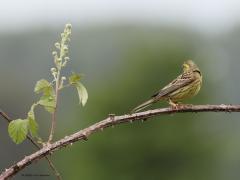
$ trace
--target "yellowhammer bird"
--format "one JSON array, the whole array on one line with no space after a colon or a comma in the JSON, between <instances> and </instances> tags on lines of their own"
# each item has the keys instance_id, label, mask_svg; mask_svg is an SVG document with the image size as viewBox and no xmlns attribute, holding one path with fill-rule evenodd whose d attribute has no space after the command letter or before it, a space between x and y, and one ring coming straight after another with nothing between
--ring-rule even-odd
<instances>
[{"instance_id":1,"label":"yellowhammer bird","mask_svg":"<svg viewBox=\"0 0 240 180\"><path fill-rule=\"evenodd\" d=\"M202 75L199 68L198 67L192 60L189 60L184 62L182 66L183 70L182 74L180 75L174 80L166 86L159 91L153 95L151 99L138 106L131 111L133 112L137 112L159 101L160 100L167 100L172 107L176 108L179 102L187 98L189 98L195 96L199 91L201 87L202 83Z\"/></svg>"}]
</instances>

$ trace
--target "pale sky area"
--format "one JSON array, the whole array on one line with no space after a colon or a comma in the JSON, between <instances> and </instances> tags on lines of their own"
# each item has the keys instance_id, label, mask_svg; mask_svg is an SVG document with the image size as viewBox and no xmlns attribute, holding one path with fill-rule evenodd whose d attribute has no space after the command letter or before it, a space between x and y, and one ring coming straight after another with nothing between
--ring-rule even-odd
<instances>
[{"instance_id":1,"label":"pale sky area","mask_svg":"<svg viewBox=\"0 0 240 180\"><path fill-rule=\"evenodd\" d=\"M70 22L76 25L87 25L117 23L121 22L140 23L161 24L190 26L199 31L204 32L218 33L230 30L240 24L240 0L157 0L86 0L2 0L0 7L0 19L2 27L0 31L9 31L24 30L28 27L41 27L45 25L52 26L63 24Z\"/></svg>"}]
</instances>

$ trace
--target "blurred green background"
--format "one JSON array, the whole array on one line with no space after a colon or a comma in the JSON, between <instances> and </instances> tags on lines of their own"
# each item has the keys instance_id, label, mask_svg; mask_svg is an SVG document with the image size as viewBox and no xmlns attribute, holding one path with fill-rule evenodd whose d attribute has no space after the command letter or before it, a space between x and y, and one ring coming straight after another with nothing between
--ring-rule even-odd
<instances>
[{"instance_id":1,"label":"blurred green background","mask_svg":"<svg viewBox=\"0 0 240 180\"><path fill-rule=\"evenodd\" d=\"M240 50L240 24L236 23L226 31L221 31L212 29L210 33L181 24L166 25L160 21L155 23L118 21L111 23L98 23L87 26L79 24L73 20L73 30L70 48L70 56L71 60L64 72L67 76L71 71L84 73L83 82L89 92L89 100L85 108L78 105L76 89L67 89L62 92L58 113L57 128L54 140L59 139L107 117L110 112L119 115L128 113L132 108L146 100L155 92L181 73L181 64L188 59L193 59L203 72L203 85L199 95L185 102L195 104L239 104ZM76 180L80 179L91 180L142 180L147 179L154 180L158 179L171 180L223 180L227 179L236 180L240 178L240 123L238 113L186 113L160 116L143 123L137 122L130 124L124 124L107 129L90 137L87 142L80 142L56 152L51 156L57 168L64 179ZM25 118L32 103L36 101L38 97L33 91L36 81L42 78L51 79L50 69L53 65L52 55L53 45L59 38L65 24L65 19L60 22L51 22L51 27L42 22L32 28L0 32L0 60L1 108L8 113L11 118ZM0 167L1 171L23 157L35 151L28 141L16 146L10 139L7 132L7 123L1 118L0 125L0 152L1 156ZM55 179L44 158L26 168L17 175L15 179ZM37 112L37 120L40 126L40 134L45 140L48 136L50 125L50 115L38 107ZM49 177L24 177L23 174L49 174ZM151 107L152 108L169 106L166 102L161 102Z\"/></svg>"}]
</instances>

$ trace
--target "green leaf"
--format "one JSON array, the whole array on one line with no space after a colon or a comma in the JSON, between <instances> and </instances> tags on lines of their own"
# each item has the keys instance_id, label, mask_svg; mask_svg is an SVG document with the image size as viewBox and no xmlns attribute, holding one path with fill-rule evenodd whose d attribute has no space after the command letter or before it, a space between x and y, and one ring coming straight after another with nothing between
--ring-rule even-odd
<instances>
[{"instance_id":1,"label":"green leaf","mask_svg":"<svg viewBox=\"0 0 240 180\"><path fill-rule=\"evenodd\" d=\"M56 102L54 97L52 96L42 96L38 102L38 104L42 105L48 112L53 113L55 109L56 105Z\"/></svg>"},{"instance_id":2,"label":"green leaf","mask_svg":"<svg viewBox=\"0 0 240 180\"><path fill-rule=\"evenodd\" d=\"M72 73L72 74L69 78L69 84L76 84L80 81L81 77L81 75L76 73Z\"/></svg>"},{"instance_id":3,"label":"green leaf","mask_svg":"<svg viewBox=\"0 0 240 180\"><path fill-rule=\"evenodd\" d=\"M35 119L34 109L37 104L33 104L29 112L28 113L28 118L27 118L29 122L29 130L31 134L33 137L37 137L38 131L38 125Z\"/></svg>"},{"instance_id":4,"label":"green leaf","mask_svg":"<svg viewBox=\"0 0 240 180\"><path fill-rule=\"evenodd\" d=\"M77 89L78 94L79 98L79 104L82 104L84 107L88 99L88 94L86 89L83 85L83 84L79 82L78 81L76 85L75 83L75 86Z\"/></svg>"},{"instance_id":5,"label":"green leaf","mask_svg":"<svg viewBox=\"0 0 240 180\"><path fill-rule=\"evenodd\" d=\"M83 84L79 82L81 78L81 75L76 73L72 73L72 74L69 78L69 84L74 85L76 88L78 93L79 99L79 103L83 105L83 107L86 103L88 98L88 94L86 89L83 85Z\"/></svg>"},{"instance_id":6,"label":"green leaf","mask_svg":"<svg viewBox=\"0 0 240 180\"><path fill-rule=\"evenodd\" d=\"M29 121L27 119L21 120L23 119L16 119L18 120L14 120L10 122L8 128L8 132L13 141L17 144L21 143L22 141L26 139L27 134L28 130L28 125Z\"/></svg>"},{"instance_id":7,"label":"green leaf","mask_svg":"<svg viewBox=\"0 0 240 180\"><path fill-rule=\"evenodd\" d=\"M40 79L42 80L37 81L36 86L35 84L34 92L37 93L37 94L42 92L44 95L53 95L54 93L52 85L46 80L44 79Z\"/></svg>"},{"instance_id":8,"label":"green leaf","mask_svg":"<svg viewBox=\"0 0 240 180\"><path fill-rule=\"evenodd\" d=\"M28 117L29 125L29 130L32 136L33 137L37 137L38 135L38 125L35 119L31 119L33 118Z\"/></svg>"}]
</instances>

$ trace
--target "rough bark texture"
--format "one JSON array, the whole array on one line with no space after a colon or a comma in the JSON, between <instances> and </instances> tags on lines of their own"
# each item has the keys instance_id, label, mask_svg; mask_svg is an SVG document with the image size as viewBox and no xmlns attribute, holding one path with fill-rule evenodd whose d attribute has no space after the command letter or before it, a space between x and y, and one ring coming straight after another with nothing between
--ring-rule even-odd
<instances>
[{"instance_id":1,"label":"rough bark texture","mask_svg":"<svg viewBox=\"0 0 240 180\"><path fill-rule=\"evenodd\" d=\"M240 112L240 105L226 105L223 104L219 105L184 105L180 106L175 109L171 108L172 107L167 108L163 108L136 113L132 114L128 114L119 116L115 116L114 114L109 114L109 117L86 128L66 137L46 146L32 154L24 157L24 158L7 169L4 170L0 176L0 180L6 179L11 177L33 162L45 157L53 152L69 145L77 141L83 140L87 140L88 137L92 134L110 126L117 125L123 123L132 122L142 120L146 120L149 118L165 114L179 113L192 112Z\"/></svg>"}]
</instances>

